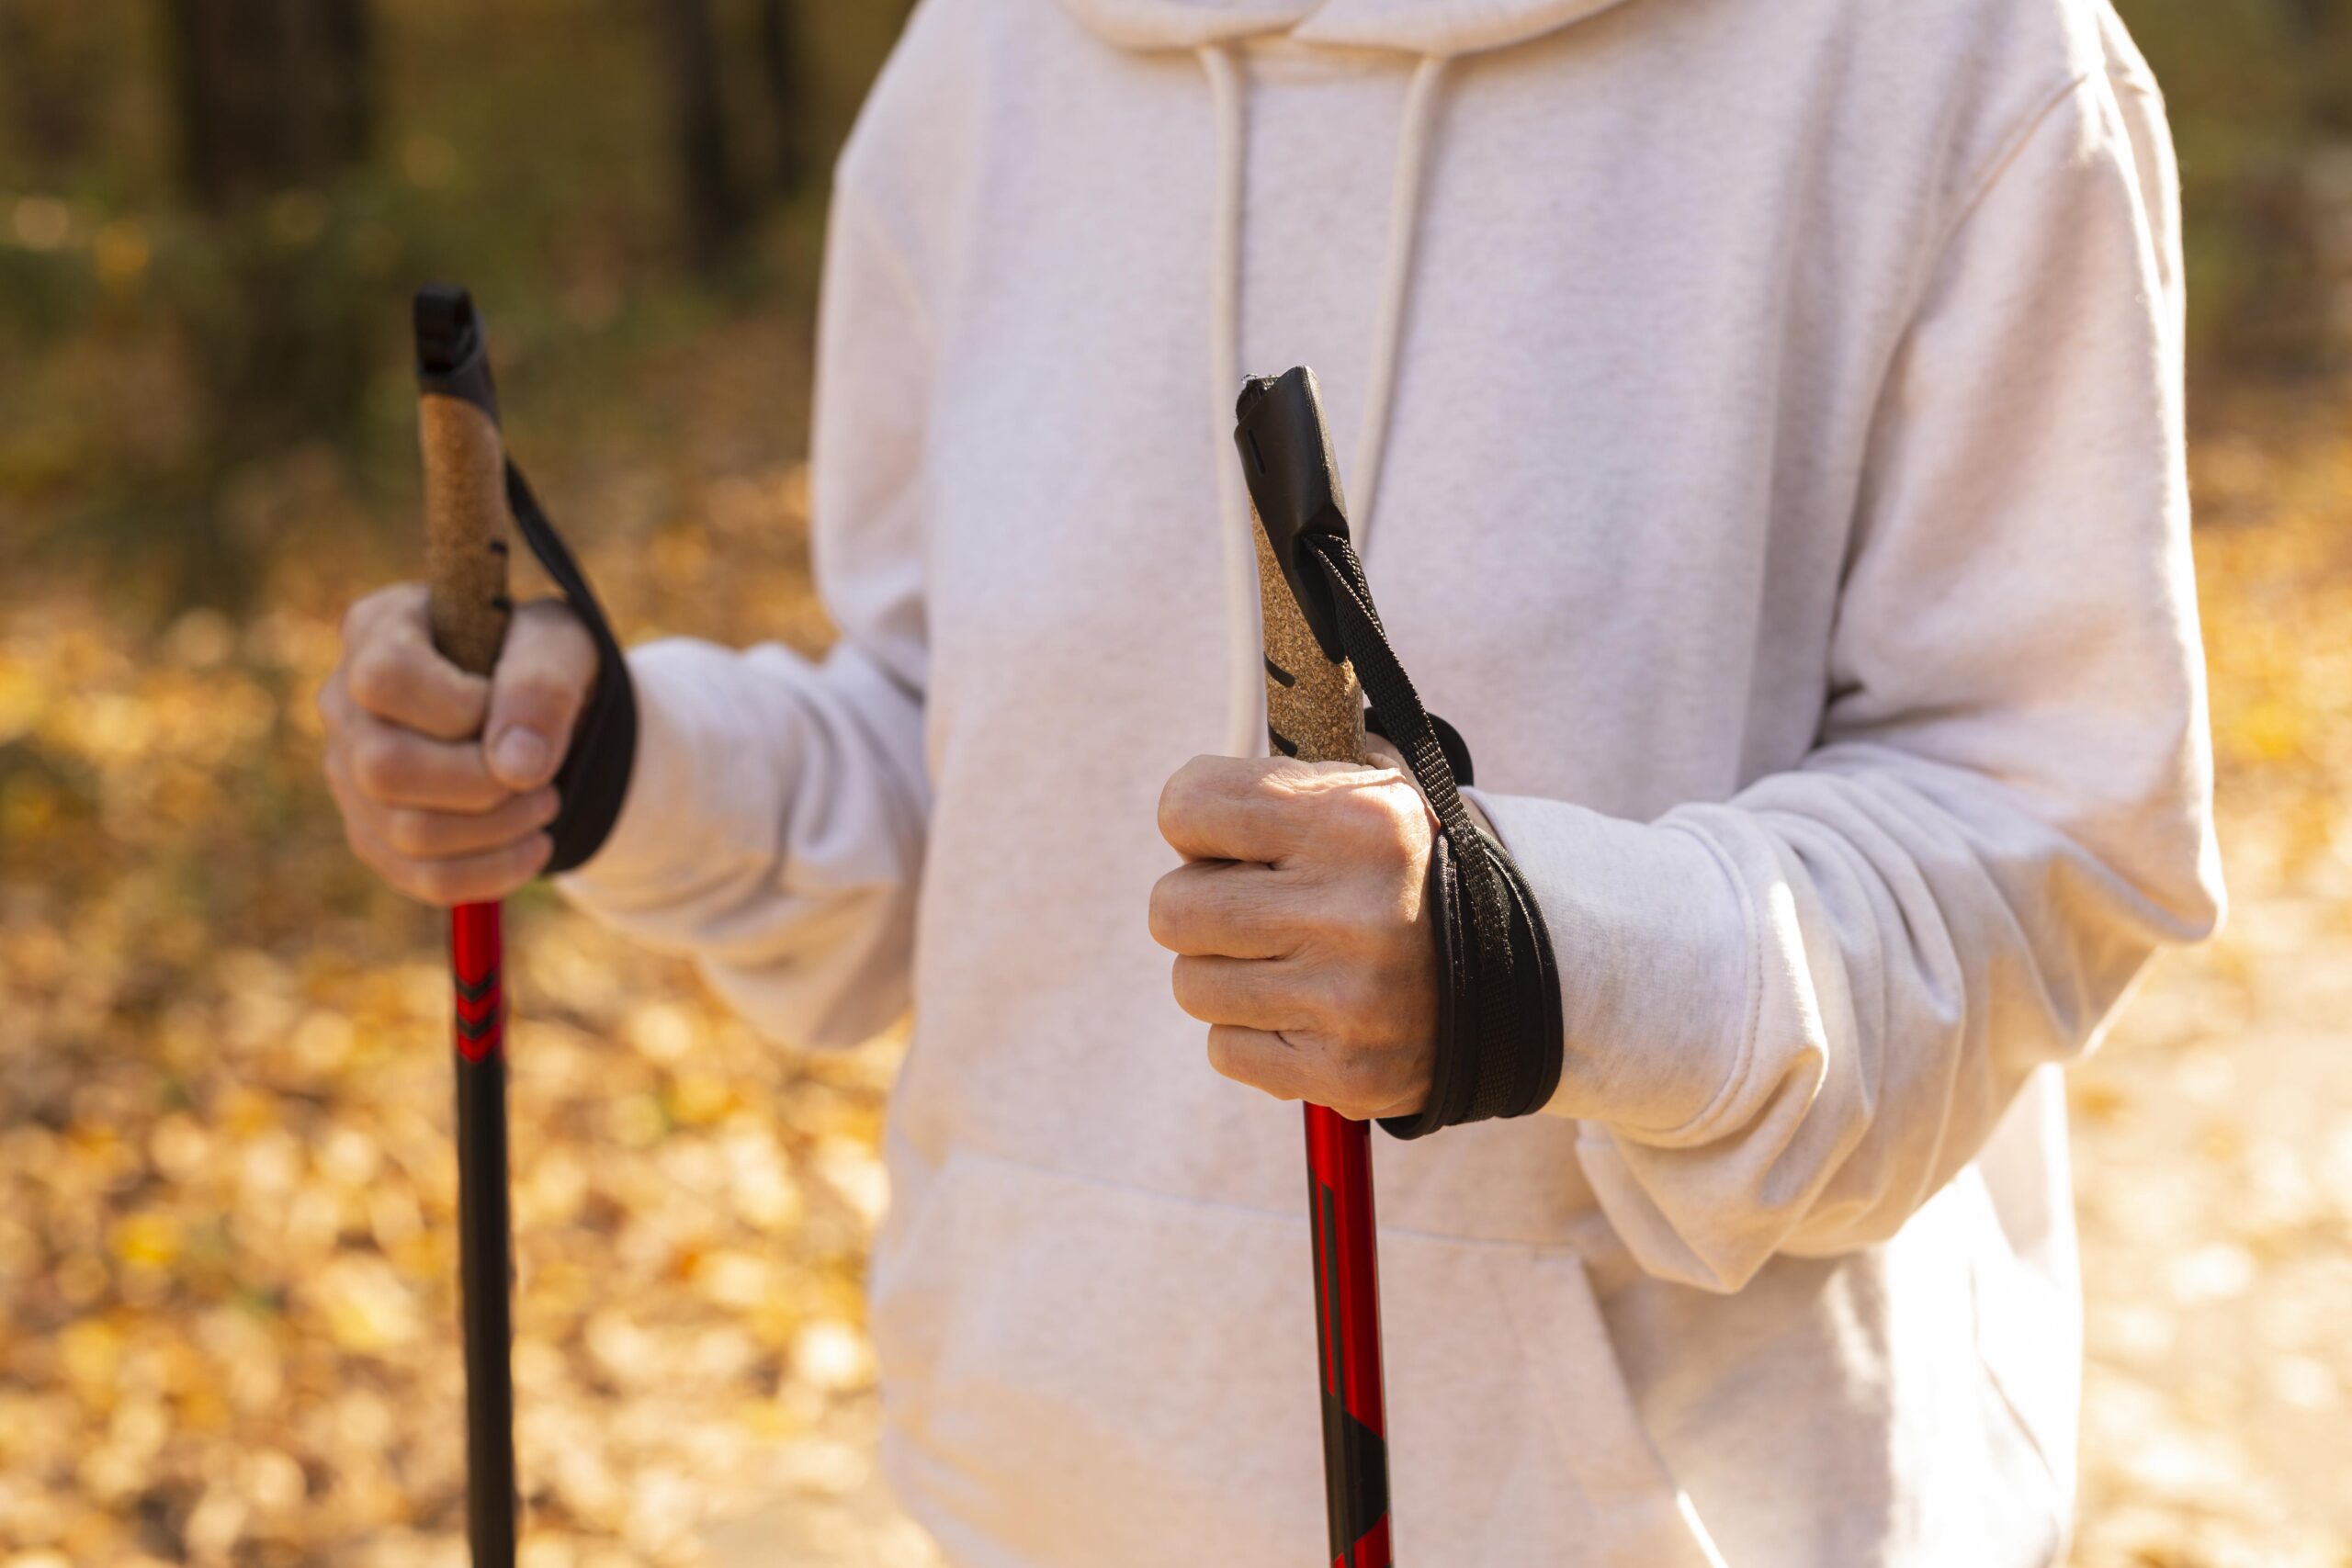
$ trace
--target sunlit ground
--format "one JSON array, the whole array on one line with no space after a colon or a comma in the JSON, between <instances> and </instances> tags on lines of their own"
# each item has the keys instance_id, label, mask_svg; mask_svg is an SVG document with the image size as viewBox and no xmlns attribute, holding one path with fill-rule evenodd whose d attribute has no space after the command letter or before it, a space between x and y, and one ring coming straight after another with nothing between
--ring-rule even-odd
<instances>
[{"instance_id":1,"label":"sunlit ground","mask_svg":"<svg viewBox=\"0 0 2352 1568\"><path fill-rule=\"evenodd\" d=\"M2102 1050L2074 1077L2075 1144L2090 1336L2077 1562L2084 1568L2338 1568L2352 1562L2352 450L2345 408L2279 400L2237 405L2197 447L2198 550L2221 761L2222 835L2234 904L2227 931L2213 945L2164 958Z\"/></svg>"},{"instance_id":2,"label":"sunlit ground","mask_svg":"<svg viewBox=\"0 0 2352 1568\"><path fill-rule=\"evenodd\" d=\"M339 605L401 559L379 515L331 457L313 452L266 465L242 502L273 547L253 614L152 615L71 555L13 573L0 631L0 1564L456 1564L462 1504L445 983L432 919L375 891L345 855L317 778L311 694L333 656ZM2344 1568L2352 1557L2352 454L2341 414L2245 404L2199 445L2200 539L2235 916L2218 945L2164 963L2097 1059L2074 1080L2090 1334L2079 1568ZM697 1522L757 1510L742 1561L896 1564L922 1559L871 1482L873 1401L858 1292L865 1247L886 1194L875 1148L894 1048L822 1058L765 1045L707 1001L683 967L623 947L543 895L514 908L514 1151L522 1286L515 1356L532 1568L709 1562ZM802 486L779 421L750 417L772 349L757 329L729 354L681 355L675 396L718 411L694 441L541 454L539 484L580 534L628 626L821 640L800 568Z\"/></svg>"}]
</instances>

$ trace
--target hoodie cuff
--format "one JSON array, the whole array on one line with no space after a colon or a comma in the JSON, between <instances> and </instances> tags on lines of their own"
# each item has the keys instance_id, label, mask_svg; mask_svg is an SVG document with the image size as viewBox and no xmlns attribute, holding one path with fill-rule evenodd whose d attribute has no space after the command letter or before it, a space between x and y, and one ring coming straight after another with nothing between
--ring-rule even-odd
<instances>
[{"instance_id":1,"label":"hoodie cuff","mask_svg":"<svg viewBox=\"0 0 2352 1568\"><path fill-rule=\"evenodd\" d=\"M638 705L635 747L627 792L611 829L599 849L581 867L554 879L564 894L594 907L614 895L662 885L674 868L692 863L698 850L684 835L704 831L704 814L693 808L697 776L707 764L696 740L698 707L707 705L707 672L697 671L698 656L708 650L688 639L667 639L631 649L627 661Z\"/></svg>"},{"instance_id":2,"label":"hoodie cuff","mask_svg":"<svg viewBox=\"0 0 2352 1568\"><path fill-rule=\"evenodd\" d=\"M1631 823L1566 803L1478 791L1477 799L1532 886L1548 924L1561 976L1565 1049L1560 1083L1546 1113L1611 1125L1648 1141L1672 1143L1679 1131L1701 1122L1734 1078L1752 1031L1753 950L1740 884L1715 849L1700 835L1677 828Z\"/></svg>"}]
</instances>

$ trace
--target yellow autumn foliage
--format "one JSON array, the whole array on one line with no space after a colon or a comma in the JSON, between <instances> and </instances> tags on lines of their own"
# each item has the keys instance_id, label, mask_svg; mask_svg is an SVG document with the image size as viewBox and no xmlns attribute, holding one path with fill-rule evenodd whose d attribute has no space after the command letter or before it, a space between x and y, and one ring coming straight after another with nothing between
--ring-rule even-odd
<instances>
[{"instance_id":1,"label":"yellow autumn foliage","mask_svg":"<svg viewBox=\"0 0 2352 1568\"><path fill-rule=\"evenodd\" d=\"M446 985L435 919L379 891L345 854L319 779L312 694L333 659L340 606L406 558L361 491L333 489L312 527L287 536L254 612L146 617L71 567L11 581L0 655L0 1568L157 1563L398 1565L454 1562L463 1503ZM2211 410L2198 446L2199 558L2235 922L2220 944L2165 963L2075 1085L2089 1345L2079 1568L2345 1567L2352 1521L2352 411L2275 401ZM873 1490L873 1368L861 1326L860 1272L888 1194L876 1150L896 1045L820 1057L760 1042L675 964L626 948L540 894L513 908L513 1175L518 1221L517 1424L534 1568L716 1562L697 1523L761 1508L748 1561L916 1563L922 1549ZM822 640L803 567L805 476L733 446L567 492L563 453L539 455L546 484L630 630ZM650 522L597 509L600 495L668 494Z\"/></svg>"}]
</instances>

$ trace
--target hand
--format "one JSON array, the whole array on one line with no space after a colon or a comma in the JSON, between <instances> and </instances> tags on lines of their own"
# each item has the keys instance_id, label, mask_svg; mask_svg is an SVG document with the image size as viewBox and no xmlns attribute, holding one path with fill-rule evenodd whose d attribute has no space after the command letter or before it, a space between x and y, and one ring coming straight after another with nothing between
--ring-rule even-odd
<instances>
[{"instance_id":1,"label":"hand","mask_svg":"<svg viewBox=\"0 0 2352 1568\"><path fill-rule=\"evenodd\" d=\"M326 730L326 773L354 852L398 890L436 907L496 899L526 884L545 866L553 846L545 829L558 813L559 800L549 784L568 749L573 726L591 692L599 665L594 643L575 614L560 601L544 600L517 608L493 679L466 674L431 647L425 587L409 582L383 590L356 604L344 621L344 655L318 697Z\"/></svg>"},{"instance_id":2,"label":"hand","mask_svg":"<svg viewBox=\"0 0 2352 1568\"><path fill-rule=\"evenodd\" d=\"M1385 748L1367 765L1199 756L1168 782L1158 810L1160 832L1187 863L1159 881L1150 902L1152 936L1176 953L1172 983L1177 1005L1209 1025L1208 1052L1216 1071L1283 1100L1307 1100L1359 1120L1418 1112L1430 1090L1438 1010L1437 953L1424 910L1427 870L1438 826L1411 778Z\"/></svg>"}]
</instances>

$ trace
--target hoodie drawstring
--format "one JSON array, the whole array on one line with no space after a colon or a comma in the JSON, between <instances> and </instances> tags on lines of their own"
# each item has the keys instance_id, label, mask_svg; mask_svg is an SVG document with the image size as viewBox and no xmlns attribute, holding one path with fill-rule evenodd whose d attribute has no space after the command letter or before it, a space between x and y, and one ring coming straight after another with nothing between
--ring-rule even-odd
<instances>
[{"instance_id":1,"label":"hoodie drawstring","mask_svg":"<svg viewBox=\"0 0 2352 1568\"><path fill-rule=\"evenodd\" d=\"M1385 265L1380 303L1374 323L1364 416L1351 484L1351 527L1360 557L1366 551L1375 489L1380 479L1406 307L1411 279L1428 141L1446 63L1444 57L1430 56L1419 61L1408 89L1395 160Z\"/></svg>"},{"instance_id":2,"label":"hoodie drawstring","mask_svg":"<svg viewBox=\"0 0 2352 1568\"><path fill-rule=\"evenodd\" d=\"M1212 45L1199 51L1210 88L1216 136L1216 178L1210 251L1209 392L1224 558L1226 624L1228 648L1226 755L1250 756L1265 753L1257 559L1247 493L1238 460L1227 452L1234 403L1239 393L1239 299L1247 128L1246 103L1238 62L1228 49Z\"/></svg>"},{"instance_id":3,"label":"hoodie drawstring","mask_svg":"<svg viewBox=\"0 0 2352 1568\"><path fill-rule=\"evenodd\" d=\"M1247 141L1246 86L1240 63L1230 45L1208 45L1197 51L1210 87L1216 161L1211 237L1209 379L1223 539L1228 654L1227 755L1266 754L1257 559L1247 495L1238 465L1227 451L1241 377L1239 367ZM1364 413L1350 482L1350 525L1360 552L1364 549L1386 439L1406 309L1410 287L1428 144L1447 61L1440 55L1419 60L1405 98L1395 161L1385 265L1372 335Z\"/></svg>"}]
</instances>

